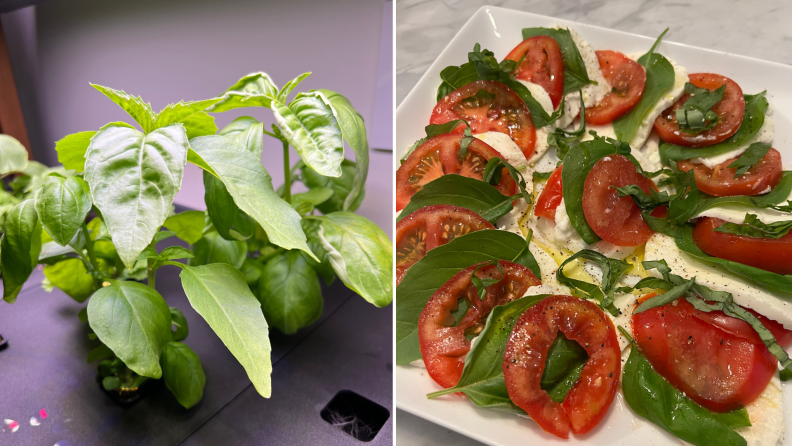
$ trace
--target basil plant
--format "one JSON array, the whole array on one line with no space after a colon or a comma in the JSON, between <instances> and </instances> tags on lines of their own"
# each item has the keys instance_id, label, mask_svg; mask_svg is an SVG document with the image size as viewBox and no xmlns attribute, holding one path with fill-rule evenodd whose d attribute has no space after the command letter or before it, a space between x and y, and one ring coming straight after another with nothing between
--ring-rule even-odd
<instances>
[{"instance_id":1,"label":"basil plant","mask_svg":"<svg viewBox=\"0 0 792 446\"><path fill-rule=\"evenodd\" d=\"M79 318L88 324L98 345L89 355L89 362L100 361L98 367L104 389L122 394L134 392L148 379L162 379L183 407L190 408L202 399L205 377L199 357L183 342L189 331L181 310L169 306L156 290L156 270L165 265L176 265L187 299L240 362L260 395L271 395L270 325L288 334L317 320L323 305L319 276L328 284L338 277L345 285L379 308L392 302L392 244L382 230L371 221L353 213L363 200L368 167L368 147L363 119L344 96L326 89L299 93L289 102L289 95L309 73L305 73L278 89L267 73L246 75L218 98L172 104L157 113L139 97L98 85L92 85L128 113L132 122L111 122L97 130L72 134L55 143L61 167L32 169L25 159L6 157L8 141L0 139L0 173L21 172L0 195L0 212L5 214L0 253L4 300L12 304L37 263L43 265L45 288L56 287L80 303L88 301ZM207 211L174 212L173 200L182 185L183 172L188 161L202 168ZM267 107L273 111L277 123L269 130L251 116L237 119L218 133L212 114L243 107ZM262 162L265 135L277 139L283 147L285 184L276 190ZM156 244L174 236L182 242L157 251ZM356 163L344 158L344 142L355 152ZM295 148L301 159L291 166L288 147ZM294 182L301 181L309 191L292 194Z\"/></svg>"}]
</instances>

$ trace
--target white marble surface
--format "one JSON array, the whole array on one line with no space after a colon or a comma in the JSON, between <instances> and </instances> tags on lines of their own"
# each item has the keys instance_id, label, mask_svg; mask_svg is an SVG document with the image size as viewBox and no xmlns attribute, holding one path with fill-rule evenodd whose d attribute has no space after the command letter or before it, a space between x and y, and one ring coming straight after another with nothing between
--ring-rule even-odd
<instances>
[{"instance_id":1,"label":"white marble surface","mask_svg":"<svg viewBox=\"0 0 792 446\"><path fill-rule=\"evenodd\" d=\"M525 11L653 37L658 35L667 27L671 28L666 40L788 64L792 64L792 0L652 1L612 0L492 0L488 2L469 0L396 0L396 104L400 104L430 65L474 12L486 4ZM396 441L399 446L424 446L447 445L473 446L479 443L447 429L397 409Z\"/></svg>"}]
</instances>

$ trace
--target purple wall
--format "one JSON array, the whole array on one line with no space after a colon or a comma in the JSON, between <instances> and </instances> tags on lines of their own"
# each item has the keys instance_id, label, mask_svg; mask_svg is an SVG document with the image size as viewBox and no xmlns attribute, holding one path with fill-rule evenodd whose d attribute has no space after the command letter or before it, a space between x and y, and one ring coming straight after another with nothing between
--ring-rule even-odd
<instances>
[{"instance_id":1,"label":"purple wall","mask_svg":"<svg viewBox=\"0 0 792 446\"><path fill-rule=\"evenodd\" d=\"M48 164L57 163L53 142L72 132L96 129L110 121L130 119L118 107L88 85L90 81L141 96L157 110L172 102L210 98L220 93L246 73L267 71L279 86L306 70L314 72L298 89L328 88L346 95L363 116L372 131L384 1L358 0L329 1L315 0L263 1L251 0L137 0L133 2L109 2L105 0L53 0L38 6L2 16L13 59L21 96L37 159ZM367 195L360 211L391 234L392 185L391 153L372 151ZM177 203L203 209L203 189L200 169L189 164ZM281 144L265 138L264 163L276 187L283 182ZM270 110L246 109L215 115L220 128L236 117L248 114L272 124Z\"/></svg>"}]
</instances>

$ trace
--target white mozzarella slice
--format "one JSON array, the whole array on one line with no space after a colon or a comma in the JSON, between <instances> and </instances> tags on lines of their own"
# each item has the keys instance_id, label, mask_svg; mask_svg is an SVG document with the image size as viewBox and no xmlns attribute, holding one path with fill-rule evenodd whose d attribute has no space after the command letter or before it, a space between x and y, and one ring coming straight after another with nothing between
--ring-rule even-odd
<instances>
[{"instance_id":1,"label":"white mozzarella slice","mask_svg":"<svg viewBox=\"0 0 792 446\"><path fill-rule=\"evenodd\" d=\"M710 157L696 158L691 159L691 162L698 164L703 164L708 167L712 168L730 159L738 157L744 153L751 144L756 143L761 143L772 144L774 136L774 122L772 118L772 109L768 107L763 124L754 138L733 150L722 154Z\"/></svg>"},{"instance_id":2,"label":"white mozzarella slice","mask_svg":"<svg viewBox=\"0 0 792 446\"><path fill-rule=\"evenodd\" d=\"M655 165L659 167L662 166L662 161L660 157L659 150L659 145L660 141L659 137L656 132L651 132L651 133L642 146L636 150L636 148L633 148L633 154L636 152L640 152L644 157L650 161Z\"/></svg>"},{"instance_id":3,"label":"white mozzarella slice","mask_svg":"<svg viewBox=\"0 0 792 446\"><path fill-rule=\"evenodd\" d=\"M589 249L597 251L610 258L624 259L634 252L637 247L619 247L603 240L590 245L585 242L573 227L566 210L563 198L556 210L555 219L555 226L553 232L553 240L556 245L570 250L576 252L585 249Z\"/></svg>"},{"instance_id":4,"label":"white mozzarella slice","mask_svg":"<svg viewBox=\"0 0 792 446\"><path fill-rule=\"evenodd\" d=\"M792 293L771 292L740 277L728 273L714 266L703 263L680 251L672 238L660 233L656 233L646 242L644 260L649 261L665 260L671 269L672 273L688 279L696 276L696 282L713 290L731 293L736 304L752 309L765 316L782 324L788 329L792 329ZM660 277L659 273L655 270L648 270L649 274Z\"/></svg>"},{"instance_id":5,"label":"white mozzarella slice","mask_svg":"<svg viewBox=\"0 0 792 446\"><path fill-rule=\"evenodd\" d=\"M593 135L588 132L592 130L596 132L598 136L611 138L613 139L617 139L612 123L598 126L588 125L586 127L586 133L581 139L581 141L585 141L594 139ZM661 164L659 161L659 154L656 162L647 156L641 151L634 148L630 152L634 156L641 166L643 170L652 172L660 169Z\"/></svg>"},{"instance_id":6,"label":"white mozzarella slice","mask_svg":"<svg viewBox=\"0 0 792 446\"><path fill-rule=\"evenodd\" d=\"M499 219L496 223L496 228L514 233L522 237L524 237L523 233L520 228L520 221L527 209L527 205L524 200L520 199L510 212ZM528 188L532 188L532 184L527 184Z\"/></svg>"},{"instance_id":7,"label":"white mozzarella slice","mask_svg":"<svg viewBox=\"0 0 792 446\"><path fill-rule=\"evenodd\" d=\"M736 432L744 438L749 446L775 446L779 441L784 431L783 394L779 377L777 372L757 399L745 406L752 426L736 429Z\"/></svg>"},{"instance_id":8,"label":"white mozzarella slice","mask_svg":"<svg viewBox=\"0 0 792 446\"><path fill-rule=\"evenodd\" d=\"M488 132L486 133L473 135L478 139L484 142L501 154L506 161L524 174L529 167L528 163L522 151L511 138L507 134L499 132Z\"/></svg>"},{"instance_id":9,"label":"white mozzarella slice","mask_svg":"<svg viewBox=\"0 0 792 446\"><path fill-rule=\"evenodd\" d=\"M733 223L742 224L747 213L756 215L759 220L768 224L781 221L786 221L792 219L792 214L767 208L759 208L750 206L732 205L727 205L723 204L703 211L700 215L702 217L709 217L718 218Z\"/></svg>"}]
</instances>

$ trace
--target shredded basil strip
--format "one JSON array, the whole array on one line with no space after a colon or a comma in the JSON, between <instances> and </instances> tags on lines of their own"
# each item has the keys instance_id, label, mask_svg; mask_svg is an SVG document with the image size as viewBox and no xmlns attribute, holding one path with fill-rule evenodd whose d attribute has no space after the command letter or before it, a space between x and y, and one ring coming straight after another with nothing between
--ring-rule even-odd
<instances>
[{"instance_id":1,"label":"shredded basil strip","mask_svg":"<svg viewBox=\"0 0 792 446\"><path fill-rule=\"evenodd\" d=\"M742 155L728 166L730 168L737 168L734 178L738 178L746 173L756 164L763 159L771 147L771 144L761 143L752 143Z\"/></svg>"},{"instance_id":2,"label":"shredded basil strip","mask_svg":"<svg viewBox=\"0 0 792 446\"><path fill-rule=\"evenodd\" d=\"M711 92L707 89L703 88L699 88L689 82L684 85L685 92L691 96L680 109L677 109L675 113L680 130L686 133L693 134L701 133L702 131L712 129L718 122L718 115L711 111L710 109L723 99L723 94L725 90L725 84Z\"/></svg>"},{"instance_id":3,"label":"shredded basil strip","mask_svg":"<svg viewBox=\"0 0 792 446\"><path fill-rule=\"evenodd\" d=\"M548 132L547 139L548 146L556 148L558 158L561 160L565 157L569 150L571 144L573 144L580 140L585 133L586 126L585 117L585 105L582 96L582 91L578 90L578 95L580 102L580 126L577 130L571 131L567 131L558 127L552 132ZM563 103L559 105L559 110L563 110Z\"/></svg>"},{"instance_id":4,"label":"shredded basil strip","mask_svg":"<svg viewBox=\"0 0 792 446\"><path fill-rule=\"evenodd\" d=\"M499 157L493 157L488 161L483 174L483 181L492 185L499 184L504 167L507 170L509 174L518 185L521 194L527 204L532 203L532 195L527 189L527 184L521 173L509 163Z\"/></svg>"},{"instance_id":5,"label":"shredded basil strip","mask_svg":"<svg viewBox=\"0 0 792 446\"><path fill-rule=\"evenodd\" d=\"M480 265L476 268L474 270L471 276L471 282L477 290L477 294L480 300L484 300L487 288L497 283L504 278L503 270L499 262L495 260L493 260ZM499 273L500 273L500 278L480 278L475 275L482 267L496 265Z\"/></svg>"},{"instance_id":6,"label":"shredded basil strip","mask_svg":"<svg viewBox=\"0 0 792 446\"><path fill-rule=\"evenodd\" d=\"M613 305L616 286L620 278L631 268L630 264L622 260L614 259L609 258L593 250L585 249L574 254L565 260L559 267L556 274L557 280L562 284L568 286L574 290L579 296L597 301L600 307L614 316L619 315L619 310ZM564 267L579 258L581 258L595 263L600 266L602 273L602 284L598 285L567 277L564 273Z\"/></svg>"},{"instance_id":7,"label":"shredded basil strip","mask_svg":"<svg viewBox=\"0 0 792 446\"><path fill-rule=\"evenodd\" d=\"M769 193L758 196L709 197L700 200L697 206L696 210L691 218L699 215L710 208L722 205L737 205L749 207L772 208L782 211L790 212L792 209L787 210L777 206L786 201L792 192L792 171L785 171L780 181Z\"/></svg>"},{"instance_id":8,"label":"shredded basil strip","mask_svg":"<svg viewBox=\"0 0 792 446\"><path fill-rule=\"evenodd\" d=\"M763 238L778 239L786 235L792 228L792 220L775 222L770 224L766 224L758 219L757 215L753 214L746 214L743 224L739 224L728 222L714 228L714 231L729 234L752 237L753 238Z\"/></svg>"}]
</instances>

